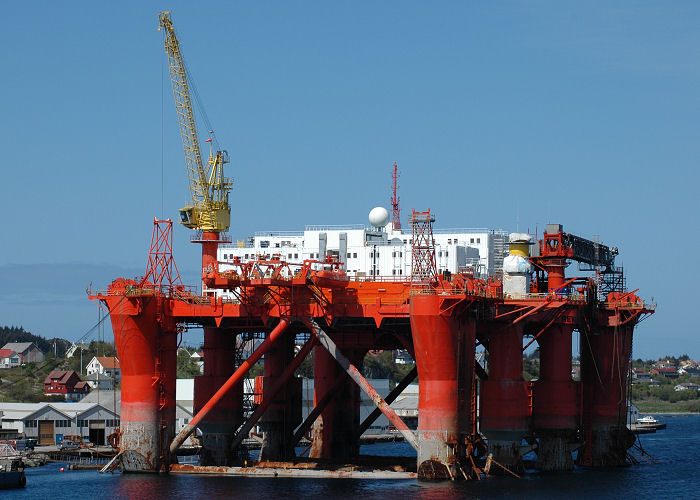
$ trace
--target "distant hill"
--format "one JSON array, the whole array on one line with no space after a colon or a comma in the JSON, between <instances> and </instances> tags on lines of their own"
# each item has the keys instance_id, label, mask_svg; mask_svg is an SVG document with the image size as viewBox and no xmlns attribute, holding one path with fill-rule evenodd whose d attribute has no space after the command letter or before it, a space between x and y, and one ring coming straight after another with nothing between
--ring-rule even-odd
<instances>
[{"instance_id":1,"label":"distant hill","mask_svg":"<svg viewBox=\"0 0 700 500\"><path fill-rule=\"evenodd\" d=\"M0 326L0 349L8 342L33 342L44 354L54 351L54 340L56 343L56 350L59 357L64 356L66 351L70 346L71 342L61 338L46 339L26 331L21 327L16 327Z\"/></svg>"}]
</instances>

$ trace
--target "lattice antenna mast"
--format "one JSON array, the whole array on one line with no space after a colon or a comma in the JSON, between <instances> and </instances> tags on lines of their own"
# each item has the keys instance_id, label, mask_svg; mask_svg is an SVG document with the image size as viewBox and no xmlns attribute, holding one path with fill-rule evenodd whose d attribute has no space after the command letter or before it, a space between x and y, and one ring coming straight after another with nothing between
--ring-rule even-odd
<instances>
[{"instance_id":1,"label":"lattice antenna mast","mask_svg":"<svg viewBox=\"0 0 700 500\"><path fill-rule=\"evenodd\" d=\"M401 231L400 210L399 203L400 199L397 195L398 187L398 178L399 176L397 163L394 161L393 167L393 171L392 178L393 182L392 187L392 196L391 200L392 210L392 224L395 231Z\"/></svg>"},{"instance_id":2,"label":"lattice antenna mast","mask_svg":"<svg viewBox=\"0 0 700 500\"><path fill-rule=\"evenodd\" d=\"M411 218L408 220L412 225L412 252L411 283L412 291L417 288L428 288L435 285L437 281L437 273L435 255L435 244L433 236L432 225L435 219L429 209L425 212L418 212L413 209Z\"/></svg>"},{"instance_id":3,"label":"lattice antenna mast","mask_svg":"<svg viewBox=\"0 0 700 500\"><path fill-rule=\"evenodd\" d=\"M154 217L154 225L146 272L142 281L142 286L147 280L161 290L162 290L166 284L171 293L174 287L184 287L173 257L172 250L172 219L158 220Z\"/></svg>"}]
</instances>

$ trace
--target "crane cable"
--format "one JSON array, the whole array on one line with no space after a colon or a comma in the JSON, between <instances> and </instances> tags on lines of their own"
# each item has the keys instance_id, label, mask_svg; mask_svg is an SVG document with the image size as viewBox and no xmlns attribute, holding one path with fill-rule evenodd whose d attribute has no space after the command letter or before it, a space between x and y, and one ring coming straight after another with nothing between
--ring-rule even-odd
<instances>
[{"instance_id":1,"label":"crane cable","mask_svg":"<svg viewBox=\"0 0 700 500\"><path fill-rule=\"evenodd\" d=\"M199 93L194 76L189 70L189 65L188 65L182 50L180 50L180 57L185 74L190 93L194 98L195 103L198 113L195 114L195 121L198 116L200 120L203 121L209 137L212 141L214 151L218 151L221 149L202 99ZM164 81L165 64L163 54L165 53L161 50L161 73L162 83L161 87L162 93L161 106L162 110L161 114L162 122L164 122ZM167 36L166 30L163 30L163 43ZM177 37L178 46L181 47L182 43L181 39ZM162 134L164 137L164 125L162 125ZM175 32L174 25L171 29ZM160 154L163 158L164 153ZM162 144L165 141L162 138Z\"/></svg>"},{"instance_id":2,"label":"crane cable","mask_svg":"<svg viewBox=\"0 0 700 500\"><path fill-rule=\"evenodd\" d=\"M3 381L3 385L7 384L11 386L20 382L28 378L33 376L36 372L41 370L51 362L56 360L56 358L49 358L44 361L36 366L35 370L30 373L27 373L19 378L13 381ZM77 341L72 344L72 345L81 343L87 338L93 334L106 319L110 317L109 315L105 315L95 324ZM121 302L125 297L122 297Z\"/></svg>"},{"instance_id":3,"label":"crane cable","mask_svg":"<svg viewBox=\"0 0 700 500\"><path fill-rule=\"evenodd\" d=\"M205 125L210 138L212 139L212 143L215 151L219 151L220 146L214 132L214 130L207 114L193 77L185 65L185 70L189 80L192 93L194 96L197 107L200 113L200 116Z\"/></svg>"},{"instance_id":4,"label":"crane cable","mask_svg":"<svg viewBox=\"0 0 700 500\"><path fill-rule=\"evenodd\" d=\"M189 84L191 94L193 95L200 118L203 121L210 138L212 139L212 143L215 151L219 151L220 147L207 113L202 99L199 93L194 76L189 72L189 66L186 61L183 53L180 50L180 56L182 60L187 80ZM181 44L179 37L178 41L181 46Z\"/></svg>"},{"instance_id":5,"label":"crane cable","mask_svg":"<svg viewBox=\"0 0 700 500\"><path fill-rule=\"evenodd\" d=\"M164 125L165 121L164 116L165 86L165 52L160 49L161 65L161 220L164 220L164 136L165 138L164 129ZM162 34L165 38L165 33Z\"/></svg>"}]
</instances>

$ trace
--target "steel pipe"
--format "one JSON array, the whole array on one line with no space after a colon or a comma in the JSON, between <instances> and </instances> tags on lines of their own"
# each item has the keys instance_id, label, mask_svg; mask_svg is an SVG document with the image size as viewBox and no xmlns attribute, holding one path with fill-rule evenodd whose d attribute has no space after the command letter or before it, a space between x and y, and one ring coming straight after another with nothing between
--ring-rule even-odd
<instances>
[{"instance_id":1,"label":"steel pipe","mask_svg":"<svg viewBox=\"0 0 700 500\"><path fill-rule=\"evenodd\" d=\"M296 431L293 438L294 445L296 446L304 435L309 431L311 427L319 416L325 409L331 400L335 395L336 391L341 387L344 382L344 378L338 378L331 387L320 400L316 402L316 405Z\"/></svg>"},{"instance_id":2,"label":"steel pipe","mask_svg":"<svg viewBox=\"0 0 700 500\"><path fill-rule=\"evenodd\" d=\"M276 396L293 375L295 370L300 366L311 350L316 342L316 337L311 337L303 346L299 352L270 389L269 394L265 394L264 398L260 404L239 431L233 440L231 445L231 449L235 449L246 437L250 431L274 400Z\"/></svg>"},{"instance_id":3,"label":"steel pipe","mask_svg":"<svg viewBox=\"0 0 700 500\"><path fill-rule=\"evenodd\" d=\"M404 437L404 438L414 449L418 450L418 443L415 435L402 420L376 391L362 375L356 367L346 358L333 341L319 326L312 318L304 321L312 330L317 337L320 343L336 360L346 372L358 385L377 406Z\"/></svg>"},{"instance_id":4,"label":"steel pipe","mask_svg":"<svg viewBox=\"0 0 700 500\"><path fill-rule=\"evenodd\" d=\"M251 368L280 336L285 330L289 324L289 320L283 317L279 323L270 333L260 346L241 365L202 408L194 417L180 432L171 443L169 452L174 453L181 447L184 442L195 430L197 426L235 384L240 381Z\"/></svg>"}]
</instances>

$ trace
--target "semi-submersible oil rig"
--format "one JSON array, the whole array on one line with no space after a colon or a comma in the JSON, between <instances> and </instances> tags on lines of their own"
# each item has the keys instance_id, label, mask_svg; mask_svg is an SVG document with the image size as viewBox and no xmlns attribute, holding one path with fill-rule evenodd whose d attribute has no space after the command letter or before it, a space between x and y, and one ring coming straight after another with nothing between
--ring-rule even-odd
<instances>
[{"instance_id":1,"label":"semi-submersible oil rig","mask_svg":"<svg viewBox=\"0 0 700 500\"><path fill-rule=\"evenodd\" d=\"M615 266L616 249L566 233L560 225L549 225L533 249L530 235L512 234L502 273L482 280L467 272L437 273L431 211L411 213L411 276L348 277L343 268L342 254L292 263L273 253L221 266L216 251L229 225L228 182L223 175L225 152L210 153L208 167L203 166L191 107L187 78L170 16L160 13L193 196L192 205L181 209L181 223L198 230L196 241L202 244L203 294L182 286L172 256L172 222L155 220L147 273L140 279L115 279L105 292L90 295L108 307L122 371L121 422L118 457L124 472L183 471L252 473L263 468L291 474L321 468L338 473L338 464L359 464L359 437L382 412L418 453L413 474L422 479L478 478L483 472L521 474L524 454L535 451L539 471L568 471L577 463L584 466L623 465L634 439L626 428L628 367L634 326L655 309L625 288L621 268ZM175 405L177 350L184 327L201 326L204 331L204 374L195 378L194 418L176 436ZM415 361L415 369L383 400L359 371L367 351L406 349ZM418 430L410 430L389 404L417 375L419 381ZM293 374L312 350L314 371L314 409L304 421L301 417L301 380ZM243 381L248 370L262 359L264 372L255 410L244 417ZM201 467L177 466L176 451L196 428L201 434ZM259 461L244 461L238 450L256 424L265 431ZM540 350L540 376L534 383L523 380L523 351L534 342ZM264 339L246 360L239 358L236 339L257 337ZM572 332L580 333L580 381L572 380ZM361 423L359 417L360 389L368 394L379 409ZM296 458L295 447L305 435L311 443L308 459ZM566 276L565 270L574 261L587 277ZM485 367L474 361L479 347L488 353ZM228 290L234 298L217 297L215 290Z\"/></svg>"}]
</instances>

